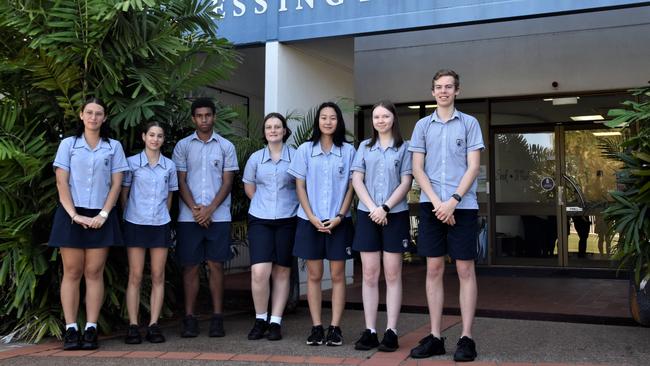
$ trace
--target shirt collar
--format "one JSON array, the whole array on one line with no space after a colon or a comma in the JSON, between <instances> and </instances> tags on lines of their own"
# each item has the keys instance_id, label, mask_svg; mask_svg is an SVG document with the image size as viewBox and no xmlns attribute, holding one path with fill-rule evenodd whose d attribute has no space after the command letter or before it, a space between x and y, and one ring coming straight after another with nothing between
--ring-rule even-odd
<instances>
[{"instance_id":1,"label":"shirt collar","mask_svg":"<svg viewBox=\"0 0 650 366\"><path fill-rule=\"evenodd\" d=\"M371 151L382 148L379 140L378 138L374 145L370 147L370 151ZM389 143L388 148L392 148L393 150L397 150L396 146L395 148L395 143L393 138Z\"/></svg>"},{"instance_id":2,"label":"shirt collar","mask_svg":"<svg viewBox=\"0 0 650 366\"><path fill-rule=\"evenodd\" d=\"M325 155L321 147L320 141L317 142L317 143L312 146L312 152L311 157L316 156L321 154ZM335 155L341 157L341 147L337 146L333 143L330 153Z\"/></svg>"},{"instance_id":3,"label":"shirt collar","mask_svg":"<svg viewBox=\"0 0 650 366\"><path fill-rule=\"evenodd\" d=\"M441 119L440 119L437 113L437 109L432 113L431 122L445 123L446 122ZM455 107L454 110L450 119L448 120L451 121L458 118L459 119L460 118L460 114L458 110Z\"/></svg>"},{"instance_id":4,"label":"shirt collar","mask_svg":"<svg viewBox=\"0 0 650 366\"><path fill-rule=\"evenodd\" d=\"M140 166L143 167L147 165L148 165L148 158L145 152L145 150L141 150L143 151L139 154L140 162ZM161 153L157 162L154 166L160 165L162 168L166 168L166 164Z\"/></svg>"},{"instance_id":5,"label":"shirt collar","mask_svg":"<svg viewBox=\"0 0 650 366\"><path fill-rule=\"evenodd\" d=\"M281 153L280 160L283 160L287 162L291 162L291 159L289 153L289 149L287 145L283 144L282 150ZM270 149L267 144L267 146L263 149L262 150L262 160L261 158L262 163L264 163L270 160L272 160L271 155Z\"/></svg>"},{"instance_id":6,"label":"shirt collar","mask_svg":"<svg viewBox=\"0 0 650 366\"><path fill-rule=\"evenodd\" d=\"M81 137L75 137L73 145L74 150L75 149L84 148L88 150L88 151L92 151L97 150L103 148L111 150L111 146L110 141L106 141L102 138L100 138L100 140L98 144L94 150L89 146L86 140L84 135L82 133Z\"/></svg>"},{"instance_id":7,"label":"shirt collar","mask_svg":"<svg viewBox=\"0 0 650 366\"><path fill-rule=\"evenodd\" d=\"M206 143L211 141L212 140L219 142L219 135L214 131L213 131L211 136ZM190 136L192 136L192 139L196 139L197 140L202 141L198 136L198 134L195 130L194 133Z\"/></svg>"}]
</instances>

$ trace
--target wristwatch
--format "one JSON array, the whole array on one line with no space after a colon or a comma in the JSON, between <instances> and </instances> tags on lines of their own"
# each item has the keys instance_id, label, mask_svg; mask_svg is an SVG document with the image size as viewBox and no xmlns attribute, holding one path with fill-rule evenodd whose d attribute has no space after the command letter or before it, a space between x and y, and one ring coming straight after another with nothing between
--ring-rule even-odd
<instances>
[{"instance_id":1,"label":"wristwatch","mask_svg":"<svg viewBox=\"0 0 650 366\"><path fill-rule=\"evenodd\" d=\"M390 211L390 209L388 205L384 204L382 204L381 207L386 213L389 213Z\"/></svg>"},{"instance_id":2,"label":"wristwatch","mask_svg":"<svg viewBox=\"0 0 650 366\"><path fill-rule=\"evenodd\" d=\"M107 211L102 210L99 212L99 216L105 219L107 219L109 215Z\"/></svg>"},{"instance_id":3,"label":"wristwatch","mask_svg":"<svg viewBox=\"0 0 650 366\"><path fill-rule=\"evenodd\" d=\"M463 201L462 200L462 198L459 194L455 193L450 196L459 202Z\"/></svg>"}]
</instances>

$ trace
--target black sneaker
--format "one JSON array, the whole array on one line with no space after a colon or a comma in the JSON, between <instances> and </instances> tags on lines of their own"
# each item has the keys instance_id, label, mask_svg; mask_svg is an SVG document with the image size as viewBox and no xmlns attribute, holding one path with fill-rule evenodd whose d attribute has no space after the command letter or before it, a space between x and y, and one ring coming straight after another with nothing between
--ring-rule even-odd
<instances>
[{"instance_id":1,"label":"black sneaker","mask_svg":"<svg viewBox=\"0 0 650 366\"><path fill-rule=\"evenodd\" d=\"M82 339L81 349L86 350L94 350L98 348L98 338L97 331L95 327L89 327L89 328L85 330Z\"/></svg>"},{"instance_id":2,"label":"black sneaker","mask_svg":"<svg viewBox=\"0 0 650 366\"><path fill-rule=\"evenodd\" d=\"M388 329L384 334L384 336L381 342L378 347L378 350L384 352L392 352L396 351L399 347L398 341L398 337L392 329Z\"/></svg>"},{"instance_id":3,"label":"black sneaker","mask_svg":"<svg viewBox=\"0 0 650 366\"><path fill-rule=\"evenodd\" d=\"M365 350L363 351L369 350L378 346L379 344L378 338L376 333L372 333L370 329L366 329L361 333L361 337L355 342L355 349L358 350Z\"/></svg>"},{"instance_id":4,"label":"black sneaker","mask_svg":"<svg viewBox=\"0 0 650 366\"><path fill-rule=\"evenodd\" d=\"M277 323L271 322L269 325L268 332L266 338L271 341L275 341L283 339L282 338L281 329L281 325Z\"/></svg>"},{"instance_id":5,"label":"black sneaker","mask_svg":"<svg viewBox=\"0 0 650 366\"><path fill-rule=\"evenodd\" d=\"M81 335L79 331L71 327L66 330L64 337L64 343L63 350L77 350L81 348Z\"/></svg>"},{"instance_id":6,"label":"black sneaker","mask_svg":"<svg viewBox=\"0 0 650 366\"><path fill-rule=\"evenodd\" d=\"M324 330L321 324L317 326L312 326L310 335L307 339L306 344L309 345L317 346L318 345L322 345L324 340Z\"/></svg>"},{"instance_id":7,"label":"black sneaker","mask_svg":"<svg viewBox=\"0 0 650 366\"><path fill-rule=\"evenodd\" d=\"M221 314L217 315L215 315L211 318L209 332L209 337L224 337L225 335L224 327L223 322L223 318Z\"/></svg>"},{"instance_id":8,"label":"black sneaker","mask_svg":"<svg viewBox=\"0 0 650 366\"><path fill-rule=\"evenodd\" d=\"M328 328L328 332L326 338L326 345L329 346L340 346L343 344L343 340L342 333L340 327L336 326L331 326Z\"/></svg>"},{"instance_id":9,"label":"black sneaker","mask_svg":"<svg viewBox=\"0 0 650 366\"><path fill-rule=\"evenodd\" d=\"M444 338L439 338L435 337L431 334L420 340L419 345L412 349L410 353L410 357L415 358L427 358L436 355L442 355L446 353L444 346Z\"/></svg>"},{"instance_id":10,"label":"black sneaker","mask_svg":"<svg viewBox=\"0 0 650 366\"><path fill-rule=\"evenodd\" d=\"M182 324L181 337L186 338L190 338L199 336L199 329L198 322L197 318L192 315L187 315L182 319Z\"/></svg>"},{"instance_id":11,"label":"black sneaker","mask_svg":"<svg viewBox=\"0 0 650 366\"><path fill-rule=\"evenodd\" d=\"M125 339L125 343L128 344L139 344L143 341L142 340L139 330L138 325L132 324L128 327Z\"/></svg>"},{"instance_id":12,"label":"black sneaker","mask_svg":"<svg viewBox=\"0 0 650 366\"><path fill-rule=\"evenodd\" d=\"M166 340L160 329L159 325L156 323L149 325L145 338L151 343L164 343Z\"/></svg>"},{"instance_id":13,"label":"black sneaker","mask_svg":"<svg viewBox=\"0 0 650 366\"><path fill-rule=\"evenodd\" d=\"M477 357L476 346L474 341L470 338L466 336L462 336L458 341L456 350L454 354L454 361L459 362L468 362L473 361Z\"/></svg>"},{"instance_id":14,"label":"black sneaker","mask_svg":"<svg viewBox=\"0 0 650 366\"><path fill-rule=\"evenodd\" d=\"M258 340L264 337L265 334L269 326L267 322L265 320L261 319L256 319L253 327L248 334L248 340Z\"/></svg>"}]
</instances>

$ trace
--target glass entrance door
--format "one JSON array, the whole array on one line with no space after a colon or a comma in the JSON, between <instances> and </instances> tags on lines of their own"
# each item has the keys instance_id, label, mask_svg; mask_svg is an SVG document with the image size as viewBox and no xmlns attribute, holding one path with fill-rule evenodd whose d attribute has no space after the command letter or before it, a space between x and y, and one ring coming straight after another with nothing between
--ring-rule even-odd
<instances>
[{"instance_id":1,"label":"glass entrance door","mask_svg":"<svg viewBox=\"0 0 650 366\"><path fill-rule=\"evenodd\" d=\"M559 173L557 157L557 139L555 130L531 129L505 129L494 132L494 178L493 182L494 248L494 264L555 266L559 264L557 253L562 251L557 248L563 242L558 240L558 232L562 229L558 223L558 191Z\"/></svg>"}]
</instances>

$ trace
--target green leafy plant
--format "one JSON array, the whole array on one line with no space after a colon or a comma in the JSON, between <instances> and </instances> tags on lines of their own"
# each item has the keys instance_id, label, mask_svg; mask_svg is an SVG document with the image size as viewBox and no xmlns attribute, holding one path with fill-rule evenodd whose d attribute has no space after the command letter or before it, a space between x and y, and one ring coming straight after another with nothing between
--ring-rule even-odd
<instances>
[{"instance_id":1,"label":"green leafy plant","mask_svg":"<svg viewBox=\"0 0 650 366\"><path fill-rule=\"evenodd\" d=\"M618 151L610 151L609 156L618 159L622 164L622 168L617 174L618 191L609 192L614 200L604 212L605 218L615 232L619 235L618 242L614 247L615 258L620 260L620 268L632 268L634 281L642 290L650 279L650 202L650 87L645 87L632 91L637 100L629 100L623 103L625 108L609 110L609 116L615 118L606 124L611 127L623 129L626 135ZM630 133L629 129L636 129L638 133Z\"/></svg>"},{"instance_id":2,"label":"green leafy plant","mask_svg":"<svg viewBox=\"0 0 650 366\"><path fill-rule=\"evenodd\" d=\"M52 1L4 0L0 5L0 165L0 333L34 342L47 335L61 336L61 310L58 295L62 270L58 252L46 246L57 195L51 164L56 149L62 137L72 134L78 122L79 106L90 96L100 97L108 103L110 124L115 138L121 141L127 154L136 152L140 137L139 125L151 120L161 121L168 133L164 152L169 156L176 141L191 132L188 95L206 85L210 85L227 76L240 60L227 41L217 36L216 15L212 2L200 0L56 0ZM105 273L106 299L100 319L100 330L107 332L120 321L119 316L124 308L124 288L126 284L126 256L122 250L111 250ZM226 108L219 110L217 128L225 129L233 111ZM173 289L166 294L166 305L173 301Z\"/></svg>"}]
</instances>

